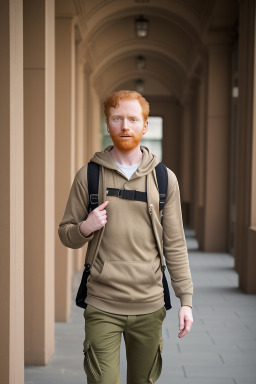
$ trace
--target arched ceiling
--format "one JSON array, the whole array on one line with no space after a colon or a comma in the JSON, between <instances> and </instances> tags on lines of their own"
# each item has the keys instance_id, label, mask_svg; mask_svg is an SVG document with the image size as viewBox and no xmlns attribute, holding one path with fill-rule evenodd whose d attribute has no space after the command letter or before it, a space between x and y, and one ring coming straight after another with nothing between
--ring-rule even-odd
<instances>
[{"instance_id":1,"label":"arched ceiling","mask_svg":"<svg viewBox=\"0 0 256 384\"><path fill-rule=\"evenodd\" d=\"M200 52L204 51L203 37L208 29L219 27L223 30L231 28L237 11L234 6L235 0L107 0L56 0L56 14L71 14L76 17L77 23L82 37L79 48L91 73L91 79L101 99L114 90L126 84L135 87L136 78L144 81L146 95L167 95L172 96L180 100ZM149 33L147 38L137 38L135 32L135 20L140 14L149 20ZM142 54L146 60L146 69L138 69L135 64L135 57ZM233 11L234 17L230 17Z\"/></svg>"},{"instance_id":2,"label":"arched ceiling","mask_svg":"<svg viewBox=\"0 0 256 384\"><path fill-rule=\"evenodd\" d=\"M173 61L175 61L182 71L187 70L188 63L191 57L194 45L196 45L198 41L194 41L180 28L174 24L170 24L167 20L156 17L150 19L149 36L146 38L138 38L135 36L134 25L134 16L123 17L115 22L102 27L85 43L86 47L90 46L90 50L96 67L106 58L115 54L117 57L120 48L131 52L140 46L140 49L146 48L152 52L154 52L159 47L166 56L171 56Z\"/></svg>"},{"instance_id":3,"label":"arched ceiling","mask_svg":"<svg viewBox=\"0 0 256 384\"><path fill-rule=\"evenodd\" d=\"M133 78L133 90L135 80L140 79L144 80L145 84L145 94L148 94L147 90L153 90L152 84L154 79L154 88L155 86L154 94L162 94L163 86L165 90L164 94L181 96L180 91L185 81L185 73L181 72L178 67L173 64L171 59L167 60L165 56L158 55L154 52L145 52L142 50L137 52L142 54L147 58L146 69L136 69L135 62L136 52L132 51L128 51L121 57L115 55L115 60L111 60L111 66L108 62L100 71L96 71L92 76L94 84L98 91L102 94L102 98L105 98L108 94L110 89L116 89L121 84L125 82L129 79L131 85L132 85L131 81Z\"/></svg>"},{"instance_id":4,"label":"arched ceiling","mask_svg":"<svg viewBox=\"0 0 256 384\"><path fill-rule=\"evenodd\" d=\"M146 12L153 15L158 14L166 15L166 13L172 14L174 19L179 18L183 20L193 28L199 32L200 26L200 15L203 11L207 2L206 0L194 0L193 2L190 0L156 0L142 1L130 0L126 1L114 0L95 0L93 1L83 0L88 20L88 26L90 29L107 19L114 20L117 14L121 15L138 14Z\"/></svg>"}]
</instances>

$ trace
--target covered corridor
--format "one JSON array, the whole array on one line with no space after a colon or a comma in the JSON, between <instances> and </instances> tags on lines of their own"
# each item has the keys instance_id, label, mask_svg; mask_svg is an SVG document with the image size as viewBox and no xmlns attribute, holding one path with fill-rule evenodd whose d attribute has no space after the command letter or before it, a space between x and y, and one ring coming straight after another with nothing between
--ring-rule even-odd
<instances>
[{"instance_id":1,"label":"covered corridor","mask_svg":"<svg viewBox=\"0 0 256 384\"><path fill-rule=\"evenodd\" d=\"M253 376L240 378L255 351L255 328L249 320L255 313L253 307L256 290L256 78L256 45L255 0L1 0L0 9L0 85L0 105L1 127L0 154L1 164L0 269L1 347L0 352L1 384L24 384L24 370L27 365L27 383L33 380L33 372L50 372L55 363L63 370L64 348L57 349L61 329L78 336L76 325L81 322L72 306L72 283L83 267L86 247L76 250L65 248L58 238L58 226L62 218L72 182L77 171L109 141L104 122L102 102L111 92L121 89L134 89L142 93L150 103L150 115L162 120L162 137L149 138L154 124L149 125L148 143L159 150L163 163L176 173L180 186L184 225L194 231L199 250L191 253L192 277L196 288L194 302L195 322L193 332L177 348L176 334L166 336L165 354L170 353L174 363L179 355L187 356L196 340L210 353L217 366L213 374L223 374L227 383L248 384ZM172 368L177 380L199 380L200 371L195 373L196 355L190 353L193 365L184 362ZM231 364L231 354L236 362L232 375L226 368ZM240 329L245 339L231 340ZM209 362L202 352L198 348L198 359ZM176 321L175 308L169 316L171 323ZM166 332L175 332L175 327L166 327ZM161 382L168 373L168 364ZM256 373L250 365L248 372ZM233 324L229 330L228 319Z\"/></svg>"}]
</instances>

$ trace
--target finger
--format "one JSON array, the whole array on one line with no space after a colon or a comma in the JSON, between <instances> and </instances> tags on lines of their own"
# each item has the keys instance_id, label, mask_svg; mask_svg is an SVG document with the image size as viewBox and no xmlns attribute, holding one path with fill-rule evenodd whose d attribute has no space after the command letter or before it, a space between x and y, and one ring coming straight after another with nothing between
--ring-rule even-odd
<instances>
[{"instance_id":1,"label":"finger","mask_svg":"<svg viewBox=\"0 0 256 384\"><path fill-rule=\"evenodd\" d=\"M102 220L98 222L96 228L98 229L96 230L100 229L106 225L107 221L108 220Z\"/></svg>"},{"instance_id":2,"label":"finger","mask_svg":"<svg viewBox=\"0 0 256 384\"><path fill-rule=\"evenodd\" d=\"M181 331L178 335L179 338L181 338L187 334L185 333L187 333L185 329Z\"/></svg>"},{"instance_id":3,"label":"finger","mask_svg":"<svg viewBox=\"0 0 256 384\"><path fill-rule=\"evenodd\" d=\"M184 320L185 319L181 318L179 320L179 329L180 331L184 329L184 325L186 324L184 324Z\"/></svg>"},{"instance_id":4,"label":"finger","mask_svg":"<svg viewBox=\"0 0 256 384\"><path fill-rule=\"evenodd\" d=\"M186 336L184 335L188 333L188 331L185 327L179 332L178 337L182 338L180 337Z\"/></svg>"},{"instance_id":5,"label":"finger","mask_svg":"<svg viewBox=\"0 0 256 384\"><path fill-rule=\"evenodd\" d=\"M104 210L107 205L108 205L109 201L106 200L105 202L98 206L95 210L96 212L96 210L100 211Z\"/></svg>"},{"instance_id":6,"label":"finger","mask_svg":"<svg viewBox=\"0 0 256 384\"><path fill-rule=\"evenodd\" d=\"M184 336L189 332L190 332L192 324L192 321L188 320L185 321L185 327L184 325L183 329L179 329L182 331L178 334L179 339L180 338Z\"/></svg>"},{"instance_id":7,"label":"finger","mask_svg":"<svg viewBox=\"0 0 256 384\"><path fill-rule=\"evenodd\" d=\"M189 333L190 329L189 327L186 327L182 330L181 331L178 335L179 339L180 338L184 336L188 333Z\"/></svg>"},{"instance_id":8,"label":"finger","mask_svg":"<svg viewBox=\"0 0 256 384\"><path fill-rule=\"evenodd\" d=\"M96 208L93 212L94 216L100 220L101 218L102 220L102 218L107 216L107 212L106 210L100 211L96 211Z\"/></svg>"},{"instance_id":9,"label":"finger","mask_svg":"<svg viewBox=\"0 0 256 384\"><path fill-rule=\"evenodd\" d=\"M107 218L107 214L105 213L106 214L102 214L100 213L102 212L98 213L97 219L101 221Z\"/></svg>"}]
</instances>

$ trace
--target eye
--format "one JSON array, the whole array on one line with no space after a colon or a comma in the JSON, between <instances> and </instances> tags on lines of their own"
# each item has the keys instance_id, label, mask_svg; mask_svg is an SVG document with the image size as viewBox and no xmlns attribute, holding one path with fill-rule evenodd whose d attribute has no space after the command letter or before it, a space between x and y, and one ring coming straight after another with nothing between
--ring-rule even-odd
<instances>
[{"instance_id":1,"label":"eye","mask_svg":"<svg viewBox=\"0 0 256 384\"><path fill-rule=\"evenodd\" d=\"M134 117L132 118L131 119L132 122L137 122L137 118Z\"/></svg>"},{"instance_id":2,"label":"eye","mask_svg":"<svg viewBox=\"0 0 256 384\"><path fill-rule=\"evenodd\" d=\"M120 121L120 117L114 117L113 120L116 121Z\"/></svg>"}]
</instances>

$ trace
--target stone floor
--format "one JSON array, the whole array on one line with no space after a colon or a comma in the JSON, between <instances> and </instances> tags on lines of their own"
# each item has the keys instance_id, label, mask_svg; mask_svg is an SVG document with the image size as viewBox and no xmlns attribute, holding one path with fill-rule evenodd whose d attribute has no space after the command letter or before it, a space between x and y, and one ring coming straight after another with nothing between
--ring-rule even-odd
<instances>
[{"instance_id":1,"label":"stone floor","mask_svg":"<svg viewBox=\"0 0 256 384\"><path fill-rule=\"evenodd\" d=\"M247 295L238 290L238 277L234 269L234 258L227 254L211 253L202 253L197 250L197 244L191 231L186 231L187 244L189 249L189 257L194 287L193 311L194 323L191 332L182 339L178 339L178 317L179 301L171 291L173 308L168 312L163 325L163 335L165 342L163 356L163 371L158 384L256 384L256 295ZM82 346L84 335L83 310L75 306L73 299L70 319L68 323L56 323L55 353L48 366L44 367L25 366L25 384L78 384L87 383L82 364L83 359ZM121 344L121 376L122 384L126 383L126 368L124 344ZM73 296L75 295L81 274L76 274L73 286Z\"/></svg>"}]
</instances>

